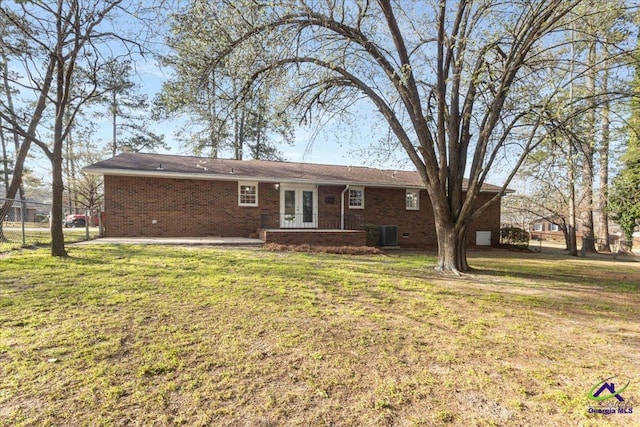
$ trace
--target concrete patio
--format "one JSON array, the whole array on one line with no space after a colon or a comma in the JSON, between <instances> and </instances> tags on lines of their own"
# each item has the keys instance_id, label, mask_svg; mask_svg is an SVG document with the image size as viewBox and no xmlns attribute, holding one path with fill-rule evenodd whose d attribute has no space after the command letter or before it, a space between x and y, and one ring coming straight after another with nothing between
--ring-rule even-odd
<instances>
[{"instance_id":1,"label":"concrete patio","mask_svg":"<svg viewBox=\"0 0 640 427\"><path fill-rule=\"evenodd\" d=\"M141 244L164 245L189 245L244 246L261 246L265 243L261 240L256 238L226 237L125 237L119 238L111 237L107 237L75 243L78 245L113 244Z\"/></svg>"}]
</instances>

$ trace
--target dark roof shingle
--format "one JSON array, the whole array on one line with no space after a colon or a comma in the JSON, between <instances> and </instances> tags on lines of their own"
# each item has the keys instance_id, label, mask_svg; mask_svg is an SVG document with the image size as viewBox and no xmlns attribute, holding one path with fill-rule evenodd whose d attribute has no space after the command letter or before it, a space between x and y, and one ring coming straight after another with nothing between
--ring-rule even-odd
<instances>
[{"instance_id":1,"label":"dark roof shingle","mask_svg":"<svg viewBox=\"0 0 640 427\"><path fill-rule=\"evenodd\" d=\"M381 186L386 187L424 187L418 172L394 170L386 170L364 167L256 160L235 160L158 154L136 153L124 153L84 168L86 172L94 174L169 177L177 177L199 179L252 180L272 182L287 182L341 185ZM500 191L498 187L486 183L483 187L483 191Z\"/></svg>"}]
</instances>

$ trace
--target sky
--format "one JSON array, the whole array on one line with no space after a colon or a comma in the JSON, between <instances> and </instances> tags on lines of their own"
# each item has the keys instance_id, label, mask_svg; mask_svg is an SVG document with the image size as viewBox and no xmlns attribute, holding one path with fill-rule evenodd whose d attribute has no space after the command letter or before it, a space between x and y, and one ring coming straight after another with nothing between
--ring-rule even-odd
<instances>
[{"instance_id":1,"label":"sky","mask_svg":"<svg viewBox=\"0 0 640 427\"><path fill-rule=\"evenodd\" d=\"M382 117L374 113L368 104L362 105L354 112L355 116L348 122L334 120L319 128L300 126L295 130L294 145L280 144L279 148L285 160L295 162L332 164L350 166L365 166L386 169L414 170L414 168L402 150L396 150L393 157L372 154L371 146L376 144L376 140L382 132L386 136L387 126ZM162 69L151 61L140 60L135 65L137 74L133 79L139 86L139 93L148 95L151 100L161 90L162 84L170 75L170 71ZM153 128L154 132L165 135L165 141L169 144L170 150L159 149L155 152L163 154L191 155L188 149L182 146L176 134L181 122L187 118L158 121ZM112 137L110 117L105 115L103 119L96 118L98 127L92 140L102 147L108 147ZM29 167L46 180L50 180L51 166L49 160L36 150L32 150ZM221 157L230 156L230 152L221 154ZM112 156L109 151L104 158Z\"/></svg>"},{"instance_id":2,"label":"sky","mask_svg":"<svg viewBox=\"0 0 640 427\"><path fill-rule=\"evenodd\" d=\"M282 144L278 147L286 161L296 162L329 164L351 166L363 166L383 169L416 170L402 148L395 147L391 154L379 147L385 147L386 143L380 141L385 140L389 130L388 126L381 115L377 113L367 101L361 101L360 105L353 111L353 115L348 121L333 120L320 127L301 126L296 129L293 145ZM140 93L147 94L150 100L160 91L164 80L169 78L171 70L162 69L156 64L150 61L139 61L134 65L138 75L133 78L139 86ZM179 128L182 119L160 120L153 128L154 132L165 135L165 141L169 144L170 150L159 149L155 151L162 154L193 155L179 142L176 132ZM100 125L93 139L101 146L107 147L112 138L110 117L106 117L98 123ZM29 160L31 167L49 180L51 167L48 159L38 155ZM505 178L498 172L488 179L492 184L502 184ZM232 152L222 153L220 157L230 157ZM105 155L105 159L111 156L110 152Z\"/></svg>"},{"instance_id":3,"label":"sky","mask_svg":"<svg viewBox=\"0 0 640 427\"><path fill-rule=\"evenodd\" d=\"M300 127L295 131L295 143L291 145L280 145L280 149L287 161L375 167L389 169L413 170L414 166L400 147L390 154L384 151L389 130L388 126L382 117L370 104L363 101L354 112L353 118L345 123L335 118L319 129ZM170 71L159 67L151 56L145 60L138 60L135 65L140 92L148 95L151 100L161 90L162 82L170 77ZM185 155L190 154L180 143L175 133L179 126L179 121L172 119L159 122L153 130L157 133L165 135L165 139L171 148L167 153ZM99 129L94 137L94 141L100 141L102 146L107 146L111 138L111 125L107 117L101 121ZM42 171L42 176L50 175L50 165L48 160L42 156L35 156L31 161L32 168ZM502 184L500 174L488 178L493 184ZM156 29L156 37L160 38L164 35L163 24ZM120 24L114 21L114 25Z\"/></svg>"},{"instance_id":4,"label":"sky","mask_svg":"<svg viewBox=\"0 0 640 427\"><path fill-rule=\"evenodd\" d=\"M290 161L358 166L367 166L383 168L413 170L413 166L402 149L396 149L391 156L381 151L385 146L389 129L381 115L370 105L363 102L354 112L355 116L348 123L333 119L320 129L301 127L295 131L295 144L279 146L285 159ZM151 100L161 90L162 82L170 77L170 71L161 69L151 55L145 60L136 61L135 68L139 73L137 77L141 92L147 94ZM167 13L163 11L154 19L148 19L151 30L144 38L148 37L154 44L154 50L162 52L166 48L164 41L169 22ZM173 154L190 154L179 142L174 132L179 128L179 122L175 119L159 122L153 131L165 135L165 139L172 149L167 152ZM127 14L122 18L108 20L109 29L120 35L130 29L135 36L145 32L139 28L140 23L135 14ZM110 123L106 117L93 140L100 141L102 146L107 146L111 138ZM42 171L42 176L50 175L49 161L40 155L31 160L32 168ZM503 184L505 176L497 167L489 177L488 181L495 184ZM162 3L167 6L181 7L185 4L179 1ZM418 10L413 12L419 13L421 3L416 3ZM115 46L112 53L120 53ZM145 6L145 2L133 2Z\"/></svg>"},{"instance_id":5,"label":"sky","mask_svg":"<svg viewBox=\"0 0 640 427\"><path fill-rule=\"evenodd\" d=\"M347 122L335 119L320 128L305 126L296 127L294 145L282 144L278 147L287 161L298 162L332 164L352 166L366 166L387 169L413 169L412 165L402 150L396 150L393 157L372 155L370 146L375 145L380 133L386 134L387 126L383 118L372 109L368 102L361 102L357 109L353 112L354 116ZM171 71L160 67L151 61L138 61L135 66L138 74L134 79L139 86L140 93L148 94L150 100L161 91L162 83L170 77ZM187 148L182 147L175 133L182 121L187 119L183 118L177 121L173 119L157 122L157 131L164 134L171 149L156 151L165 154L191 155ZM106 141L111 141L111 122L104 120L95 138ZM230 156L232 152L220 154Z\"/></svg>"}]
</instances>

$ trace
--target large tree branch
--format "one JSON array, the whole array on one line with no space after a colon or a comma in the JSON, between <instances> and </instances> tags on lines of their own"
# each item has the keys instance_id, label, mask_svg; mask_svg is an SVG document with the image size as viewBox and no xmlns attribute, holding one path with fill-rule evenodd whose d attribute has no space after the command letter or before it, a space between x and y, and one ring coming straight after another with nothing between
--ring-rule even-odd
<instances>
[{"instance_id":1,"label":"large tree branch","mask_svg":"<svg viewBox=\"0 0 640 427\"><path fill-rule=\"evenodd\" d=\"M433 151L433 139L427 125L423 113L422 104L419 91L417 86L408 51L400 28L394 14L389 0L379 0L379 3L386 19L387 24L400 61L400 79L392 79L394 85L403 99L405 106L417 135L422 144L423 150L429 151ZM429 153L429 157L435 154ZM426 139L427 142L421 142Z\"/></svg>"},{"instance_id":2,"label":"large tree branch","mask_svg":"<svg viewBox=\"0 0 640 427\"><path fill-rule=\"evenodd\" d=\"M563 1L558 0L544 5L537 5L537 10L527 16L519 28L516 28L514 41L506 59L499 85L495 96L483 117L480 127L480 134L477 141L471 167L470 186L469 191L476 192L482 183L478 181L491 137L499 120L510 88L520 70L526 63L526 59L535 43L556 24L557 20L561 19L576 6L572 3L565 5Z\"/></svg>"},{"instance_id":3,"label":"large tree branch","mask_svg":"<svg viewBox=\"0 0 640 427\"><path fill-rule=\"evenodd\" d=\"M387 121L396 136L403 147L407 152L411 160L425 182L433 182L433 175L430 171L428 165L436 162L435 158L421 158L412 143L411 139L404 128L403 124L399 120L395 112L383 97L379 94L368 84L344 68L315 57L294 57L275 61L268 66L258 70L249 78L242 91L244 93L250 90L251 85L264 73L275 68L280 68L290 64L312 64L320 68L340 75L340 80L333 78L328 81L320 81L310 87L321 87L325 90L332 88L331 83L335 83L341 86L350 86L362 92L376 107ZM312 99L317 99L317 95Z\"/></svg>"},{"instance_id":4,"label":"large tree branch","mask_svg":"<svg viewBox=\"0 0 640 427\"><path fill-rule=\"evenodd\" d=\"M397 48L400 61L400 71L393 66L381 48L374 43L358 28L351 27L342 22L337 22L330 16L323 15L310 10L304 13L294 14L287 14L268 23L256 26L229 43L227 47L221 51L211 63L211 67L215 67L236 49L245 42L258 34L291 26L297 27L298 38L304 29L312 27L324 28L361 47L369 55L385 74L402 98L417 135L422 147L422 151L427 152L426 157L437 159L433 150L433 139L422 112L419 92L411 70L408 54L399 28L392 13L390 3L384 0L379 2L389 24ZM302 52L298 55L305 56Z\"/></svg>"}]
</instances>

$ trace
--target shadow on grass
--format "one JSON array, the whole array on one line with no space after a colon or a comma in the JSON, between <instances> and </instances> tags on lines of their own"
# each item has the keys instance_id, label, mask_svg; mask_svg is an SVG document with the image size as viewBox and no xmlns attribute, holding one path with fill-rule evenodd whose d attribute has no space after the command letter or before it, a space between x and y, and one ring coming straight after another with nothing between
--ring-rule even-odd
<instances>
[{"instance_id":1,"label":"shadow on grass","mask_svg":"<svg viewBox=\"0 0 640 427\"><path fill-rule=\"evenodd\" d=\"M545 313L549 316L583 318L605 318L623 320L634 313L640 300L640 264L605 258L576 258L560 254L519 253L500 250L470 251L469 262L474 269L460 277L434 272L435 258L434 253L400 252L394 258L414 258L413 268L402 271L398 268L380 271L387 279L399 281L401 277L427 281L436 286L428 291L436 297L450 298L454 300L482 301L498 308L502 305ZM422 263L415 261L422 259Z\"/></svg>"},{"instance_id":2,"label":"shadow on grass","mask_svg":"<svg viewBox=\"0 0 640 427\"><path fill-rule=\"evenodd\" d=\"M198 274L198 267L201 263L232 271L241 270L245 273L294 281L311 280L325 284L341 286L341 271L346 269L351 273L363 274L363 278L375 271L376 277L389 281L402 290L401 279L417 279L436 284L442 281L457 281L468 286L480 285L474 293L491 292L509 293L517 296L517 300L539 306L555 303L599 305L600 292L605 292L609 295L616 293L638 293L640 286L640 264L609 259L587 258L575 258L559 254L524 253L495 250L470 252L469 261L474 270L460 278L440 274L433 270L436 260L435 252L399 251L380 256L353 256L248 250L226 249L203 247L182 247L178 250L169 250L165 247L150 245L101 245L97 246L73 247L70 251L72 261L85 265L99 264L122 261L146 264L151 271L164 269L164 265L173 270L184 270L190 274Z\"/></svg>"},{"instance_id":3,"label":"shadow on grass","mask_svg":"<svg viewBox=\"0 0 640 427\"><path fill-rule=\"evenodd\" d=\"M582 291L588 288L614 292L631 293L640 291L640 264L626 260L602 257L596 258L578 258L560 254L542 256L538 253L519 253L495 251L484 253L475 253L470 259L470 263L474 268L470 274L477 277L508 278L525 279L538 283L545 288L551 288Z\"/></svg>"}]
</instances>

